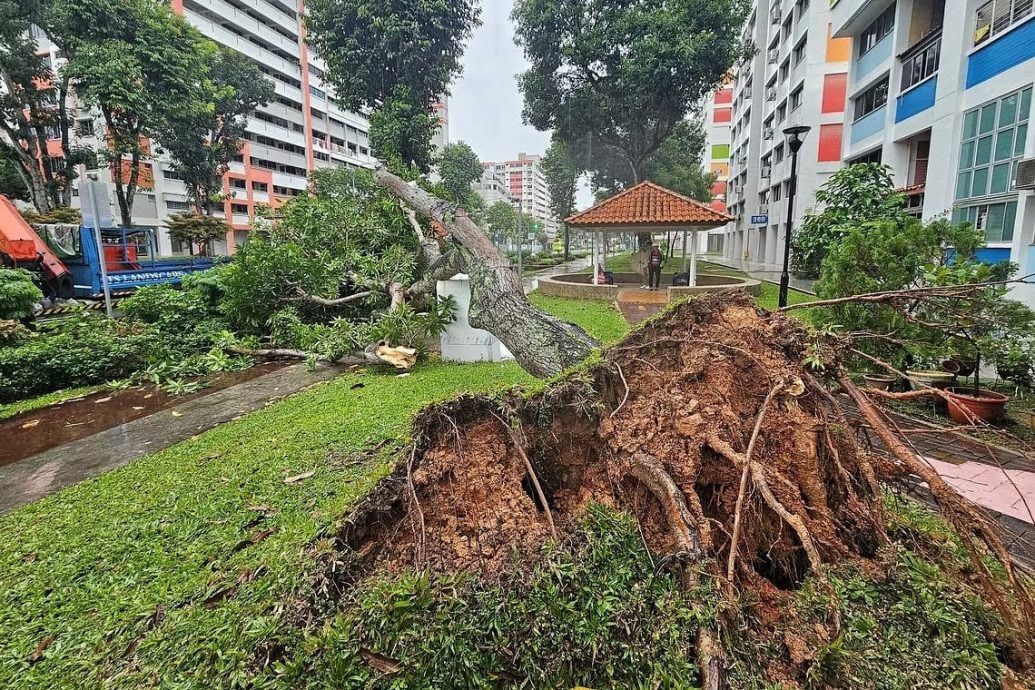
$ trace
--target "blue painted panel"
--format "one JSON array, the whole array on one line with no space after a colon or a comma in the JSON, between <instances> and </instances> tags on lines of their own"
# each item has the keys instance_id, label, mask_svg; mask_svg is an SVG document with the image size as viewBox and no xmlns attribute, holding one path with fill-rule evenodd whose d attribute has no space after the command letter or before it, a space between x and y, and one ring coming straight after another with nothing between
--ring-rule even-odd
<instances>
[{"instance_id":1,"label":"blue painted panel","mask_svg":"<svg viewBox=\"0 0 1035 690\"><path fill-rule=\"evenodd\" d=\"M885 126L887 105L882 107L854 122L851 126L851 135L850 140L853 144L877 134L883 130Z\"/></svg>"},{"instance_id":2,"label":"blue painted panel","mask_svg":"<svg viewBox=\"0 0 1035 690\"><path fill-rule=\"evenodd\" d=\"M897 123L907 119L933 106L935 102L937 77L937 73L897 98L895 121Z\"/></svg>"},{"instance_id":3,"label":"blue painted panel","mask_svg":"<svg viewBox=\"0 0 1035 690\"><path fill-rule=\"evenodd\" d=\"M975 254L975 258L984 263L995 264L1009 261L1011 256L1011 249L1006 247L983 247L976 250ZM949 248L946 253L947 260L950 264L955 258L955 249Z\"/></svg>"},{"instance_id":4,"label":"blue painted panel","mask_svg":"<svg viewBox=\"0 0 1035 690\"><path fill-rule=\"evenodd\" d=\"M1035 15L1001 37L991 39L989 43L969 56L968 63L966 88L971 88L1013 67L1035 58Z\"/></svg>"},{"instance_id":5,"label":"blue painted panel","mask_svg":"<svg viewBox=\"0 0 1035 690\"><path fill-rule=\"evenodd\" d=\"M892 52L894 32L891 32L866 53L856 59L853 74L853 82L857 83L862 80L879 65L892 56Z\"/></svg>"}]
</instances>

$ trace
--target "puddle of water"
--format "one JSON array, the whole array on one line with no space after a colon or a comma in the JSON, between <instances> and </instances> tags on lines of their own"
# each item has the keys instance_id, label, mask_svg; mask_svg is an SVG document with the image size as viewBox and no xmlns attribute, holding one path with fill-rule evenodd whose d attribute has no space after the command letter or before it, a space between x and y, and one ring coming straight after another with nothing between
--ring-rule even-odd
<instances>
[{"instance_id":1,"label":"puddle of water","mask_svg":"<svg viewBox=\"0 0 1035 690\"><path fill-rule=\"evenodd\" d=\"M221 374L212 378L208 387L192 394L172 396L150 385L118 391L103 390L84 397L18 415L0 422L0 437L5 441L0 447L0 467L42 452L128 422L258 377L288 365L282 362L272 362L257 365L245 370Z\"/></svg>"}]
</instances>

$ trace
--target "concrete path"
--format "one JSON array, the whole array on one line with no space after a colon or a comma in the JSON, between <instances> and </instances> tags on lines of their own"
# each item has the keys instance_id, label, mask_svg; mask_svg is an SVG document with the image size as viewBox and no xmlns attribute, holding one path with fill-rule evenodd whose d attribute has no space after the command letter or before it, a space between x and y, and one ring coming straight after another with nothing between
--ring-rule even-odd
<instances>
[{"instance_id":1,"label":"concrete path","mask_svg":"<svg viewBox=\"0 0 1035 690\"><path fill-rule=\"evenodd\" d=\"M297 364L247 381L81 439L0 468L0 515L46 495L129 463L143 456L160 450L239 416L262 408L267 402L293 393L315 383L335 377L345 370L339 367L321 365L311 372L302 364Z\"/></svg>"},{"instance_id":2,"label":"concrete path","mask_svg":"<svg viewBox=\"0 0 1035 690\"><path fill-rule=\"evenodd\" d=\"M526 273L523 277L523 285L525 293L533 292L538 286L538 279L542 277L548 277L556 275L571 273L575 273L589 266L591 260L587 257L580 259L575 259L569 262L531 273Z\"/></svg>"}]
</instances>

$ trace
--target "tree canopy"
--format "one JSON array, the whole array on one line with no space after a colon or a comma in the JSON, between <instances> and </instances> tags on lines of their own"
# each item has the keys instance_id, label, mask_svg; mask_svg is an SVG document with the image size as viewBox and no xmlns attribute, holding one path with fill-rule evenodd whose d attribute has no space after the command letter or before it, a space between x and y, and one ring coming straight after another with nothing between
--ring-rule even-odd
<instances>
[{"instance_id":1,"label":"tree canopy","mask_svg":"<svg viewBox=\"0 0 1035 690\"><path fill-rule=\"evenodd\" d=\"M310 43L326 62L328 79L335 87L335 96L345 107L354 110L369 109L374 112L371 121L371 143L379 157L415 166L425 173L432 163L430 139L437 124L432 105L447 94L449 84L460 72L464 44L478 24L480 10L475 0L394 0L388 3L371 0L314 0L306 5Z\"/></svg>"},{"instance_id":2,"label":"tree canopy","mask_svg":"<svg viewBox=\"0 0 1035 690\"><path fill-rule=\"evenodd\" d=\"M532 67L518 78L525 102L523 114L526 121L541 130L554 130L561 139L571 144L588 137L593 150L623 162L633 183L645 180L651 155L666 141L744 52L739 36L747 5L735 0L650 0L634 3L609 3L590 0L519 0L513 11L517 39Z\"/></svg>"},{"instance_id":3,"label":"tree canopy","mask_svg":"<svg viewBox=\"0 0 1035 690\"><path fill-rule=\"evenodd\" d=\"M470 146L462 141L445 145L436 160L441 184L455 203L463 205L472 194L471 185L481 178L483 170L479 157Z\"/></svg>"},{"instance_id":4,"label":"tree canopy","mask_svg":"<svg viewBox=\"0 0 1035 690\"><path fill-rule=\"evenodd\" d=\"M173 159L173 166L186 187L190 201L203 213L208 213L211 203L222 197L222 177L229 168L229 163L242 147L248 116L256 107L267 104L274 96L274 85L265 78L255 63L241 54L220 46L209 63L205 79L200 84L206 107L173 112L164 119L158 136L161 143Z\"/></svg>"}]
</instances>

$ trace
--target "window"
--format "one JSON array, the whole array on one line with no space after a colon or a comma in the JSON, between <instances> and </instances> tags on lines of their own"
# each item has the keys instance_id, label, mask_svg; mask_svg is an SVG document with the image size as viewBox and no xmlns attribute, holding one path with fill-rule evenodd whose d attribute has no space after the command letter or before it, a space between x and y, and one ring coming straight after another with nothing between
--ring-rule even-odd
<instances>
[{"instance_id":1,"label":"window","mask_svg":"<svg viewBox=\"0 0 1035 690\"><path fill-rule=\"evenodd\" d=\"M231 178L229 183L231 188L238 189L246 190L246 181L243 179L235 178Z\"/></svg>"},{"instance_id":2,"label":"window","mask_svg":"<svg viewBox=\"0 0 1035 690\"><path fill-rule=\"evenodd\" d=\"M794 48L793 55L794 64L796 65L800 63L804 60L806 53L807 41L804 39Z\"/></svg>"},{"instance_id":3,"label":"window","mask_svg":"<svg viewBox=\"0 0 1035 690\"><path fill-rule=\"evenodd\" d=\"M166 200L166 206L169 211L188 211L192 209L191 204L185 201Z\"/></svg>"},{"instance_id":4,"label":"window","mask_svg":"<svg viewBox=\"0 0 1035 690\"><path fill-rule=\"evenodd\" d=\"M233 214L244 215L248 215L248 206L244 204L231 204L231 210Z\"/></svg>"},{"instance_id":5,"label":"window","mask_svg":"<svg viewBox=\"0 0 1035 690\"><path fill-rule=\"evenodd\" d=\"M805 10L809 8L810 0L797 0L795 5L796 9L796 12L799 22Z\"/></svg>"},{"instance_id":6,"label":"window","mask_svg":"<svg viewBox=\"0 0 1035 690\"><path fill-rule=\"evenodd\" d=\"M781 82L786 81L789 75L790 66L790 62L788 58L781 66L779 76Z\"/></svg>"},{"instance_id":7,"label":"window","mask_svg":"<svg viewBox=\"0 0 1035 690\"><path fill-rule=\"evenodd\" d=\"M860 57L877 45L881 40L893 31L896 7L893 3L875 20L861 33L859 40L859 55Z\"/></svg>"},{"instance_id":8,"label":"window","mask_svg":"<svg viewBox=\"0 0 1035 690\"><path fill-rule=\"evenodd\" d=\"M774 202L781 200L782 196L782 185L779 184L771 188L771 197Z\"/></svg>"},{"instance_id":9,"label":"window","mask_svg":"<svg viewBox=\"0 0 1035 690\"><path fill-rule=\"evenodd\" d=\"M182 180L182 176L177 171L173 170L163 170L162 173L164 178L170 180Z\"/></svg>"},{"instance_id":10,"label":"window","mask_svg":"<svg viewBox=\"0 0 1035 690\"><path fill-rule=\"evenodd\" d=\"M958 169L956 195L959 200L1008 193L1012 191L1017 163L1022 156L1028 130L1033 88L1029 87L965 113L963 120L963 132Z\"/></svg>"},{"instance_id":11,"label":"window","mask_svg":"<svg viewBox=\"0 0 1035 690\"><path fill-rule=\"evenodd\" d=\"M777 108L776 117L777 123L781 123L785 120L786 116L787 108L786 101Z\"/></svg>"},{"instance_id":12,"label":"window","mask_svg":"<svg viewBox=\"0 0 1035 690\"><path fill-rule=\"evenodd\" d=\"M976 10L973 44L978 45L1003 32L1031 15L1035 6L1032 0L990 0Z\"/></svg>"},{"instance_id":13,"label":"window","mask_svg":"<svg viewBox=\"0 0 1035 690\"><path fill-rule=\"evenodd\" d=\"M888 77L884 78L854 98L855 108L854 120L858 120L875 111L882 107L886 104L888 96Z\"/></svg>"},{"instance_id":14,"label":"window","mask_svg":"<svg viewBox=\"0 0 1035 690\"><path fill-rule=\"evenodd\" d=\"M803 85L801 85L791 94L790 99L790 108L792 112L800 107L802 103L803 97Z\"/></svg>"},{"instance_id":15,"label":"window","mask_svg":"<svg viewBox=\"0 0 1035 690\"><path fill-rule=\"evenodd\" d=\"M310 94L315 97L321 99L326 100L326 92L314 86L310 85L309 90Z\"/></svg>"},{"instance_id":16,"label":"window","mask_svg":"<svg viewBox=\"0 0 1035 690\"><path fill-rule=\"evenodd\" d=\"M252 182L252 190L255 192L261 192L263 193L268 192L268 184L260 182Z\"/></svg>"},{"instance_id":17,"label":"window","mask_svg":"<svg viewBox=\"0 0 1035 690\"><path fill-rule=\"evenodd\" d=\"M904 90L927 79L938 72L940 55L941 34L939 33L925 40L909 51L902 58L902 76L901 89Z\"/></svg>"},{"instance_id":18,"label":"window","mask_svg":"<svg viewBox=\"0 0 1035 690\"><path fill-rule=\"evenodd\" d=\"M987 204L958 208L953 212L953 221L959 223L972 223L976 229L984 231L987 242L1007 242L1012 241L1016 216L1017 204L1016 200L999 203Z\"/></svg>"},{"instance_id":19,"label":"window","mask_svg":"<svg viewBox=\"0 0 1035 690\"><path fill-rule=\"evenodd\" d=\"M777 164L783 161L784 157L784 144L780 144L774 148L774 159Z\"/></svg>"}]
</instances>

